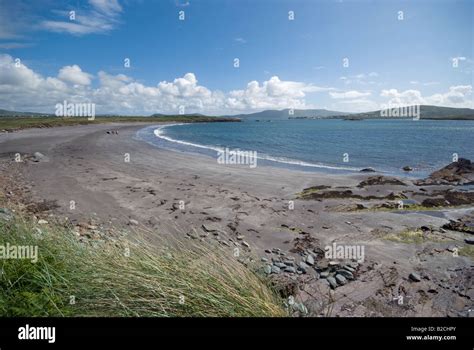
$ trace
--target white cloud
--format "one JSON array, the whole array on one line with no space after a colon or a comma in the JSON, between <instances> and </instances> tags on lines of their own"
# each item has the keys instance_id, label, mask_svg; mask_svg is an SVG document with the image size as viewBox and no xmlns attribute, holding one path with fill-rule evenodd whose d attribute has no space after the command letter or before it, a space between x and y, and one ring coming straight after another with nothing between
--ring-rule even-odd
<instances>
[{"instance_id":1,"label":"white cloud","mask_svg":"<svg viewBox=\"0 0 474 350\"><path fill-rule=\"evenodd\" d=\"M40 25L40 28L56 32L63 32L79 36L94 33L105 33L114 29L119 22L120 13L122 12L122 8L118 1L119 0L89 0L90 8L88 9L85 8L71 9L71 11L75 11L75 19L71 20L69 11L52 11L59 15L62 20L43 20Z\"/></svg>"},{"instance_id":2,"label":"white cloud","mask_svg":"<svg viewBox=\"0 0 474 350\"><path fill-rule=\"evenodd\" d=\"M105 14L111 15L115 15L117 13L122 11L122 8L118 1L119 0L89 0L89 2L96 10L100 11Z\"/></svg>"},{"instance_id":3,"label":"white cloud","mask_svg":"<svg viewBox=\"0 0 474 350\"><path fill-rule=\"evenodd\" d=\"M406 105L413 105L417 104L424 105L432 105L454 107L466 107L470 108L474 107L472 96L472 85L459 85L457 86L451 86L447 92L443 93L439 93L424 97L420 91L412 89L400 92L396 89L382 90L380 96L387 98L389 104Z\"/></svg>"},{"instance_id":4,"label":"white cloud","mask_svg":"<svg viewBox=\"0 0 474 350\"><path fill-rule=\"evenodd\" d=\"M75 84L82 85L90 85L91 81L92 75L84 72L81 69L78 65L73 65L71 66L66 66L60 69L58 76L59 79L63 81L68 82Z\"/></svg>"},{"instance_id":5,"label":"white cloud","mask_svg":"<svg viewBox=\"0 0 474 350\"><path fill-rule=\"evenodd\" d=\"M112 75L103 71L98 72L98 86L94 88L91 83L93 75L85 72L77 65L66 66L60 69L57 77L44 77L22 64L18 68L10 55L0 55L0 105L5 108L22 110L29 109L33 111L52 112L55 104L64 100L81 102L85 101L94 102L98 113L147 114L159 112L166 113L178 113L180 106L184 106L186 112L199 112L211 114L238 113L268 108L308 108L305 99L309 93L334 90L294 81L285 81L275 76L263 82L252 81L243 89L228 92L212 91L199 83L194 73L188 73L171 81L162 81L153 86L148 86L124 74Z\"/></svg>"},{"instance_id":6,"label":"white cloud","mask_svg":"<svg viewBox=\"0 0 474 350\"><path fill-rule=\"evenodd\" d=\"M372 94L369 92L361 92L354 90L350 90L352 91L340 92L329 92L329 94L332 98L337 99L356 99L358 98L370 96Z\"/></svg>"},{"instance_id":7,"label":"white cloud","mask_svg":"<svg viewBox=\"0 0 474 350\"><path fill-rule=\"evenodd\" d=\"M247 42L244 38L240 37L236 37L238 38L234 38L234 41L238 43L243 44L247 43Z\"/></svg>"},{"instance_id":8,"label":"white cloud","mask_svg":"<svg viewBox=\"0 0 474 350\"><path fill-rule=\"evenodd\" d=\"M274 76L261 84L256 81L251 81L244 90L234 90L229 93L225 103L225 107L230 109L245 110L275 108L306 108L305 97L307 93L327 91L334 90L330 88L319 87L301 82L287 81L280 80L278 76Z\"/></svg>"},{"instance_id":9,"label":"white cloud","mask_svg":"<svg viewBox=\"0 0 474 350\"><path fill-rule=\"evenodd\" d=\"M333 88L321 87L302 82L281 80L277 75L263 82L253 81L249 82L246 87L226 92L211 90L200 84L194 73L188 73L171 81L161 81L154 85L147 85L129 76L122 74L113 75L103 71L97 73L97 85L92 84L93 75L84 71L77 65L64 66L60 69L57 76L44 77L21 62L16 65L14 59L9 55L0 55L0 108L23 111L25 110L54 113L54 105L65 100L78 103L87 102L96 103L96 113L142 114L163 113L177 113L182 105L187 113L197 112L216 115L223 114L243 113L265 109L302 108L314 108L306 101L310 93L327 92L337 103L331 104L331 109L352 112L360 112L379 109L381 105L367 98L372 93L353 90L343 92ZM430 104L459 107L472 107L472 85L459 85L450 87L448 91L424 97L419 90L399 91L395 89L383 90L378 98L402 104Z\"/></svg>"}]
</instances>

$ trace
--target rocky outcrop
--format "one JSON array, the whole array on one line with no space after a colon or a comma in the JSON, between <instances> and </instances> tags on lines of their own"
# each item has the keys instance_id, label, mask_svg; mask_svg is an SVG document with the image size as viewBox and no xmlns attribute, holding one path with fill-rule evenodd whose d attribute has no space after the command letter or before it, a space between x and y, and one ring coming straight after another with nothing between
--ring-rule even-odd
<instances>
[{"instance_id":1,"label":"rocky outcrop","mask_svg":"<svg viewBox=\"0 0 474 350\"><path fill-rule=\"evenodd\" d=\"M359 184L357 187L362 188L367 186L382 185L388 185L386 184L393 185L405 186L407 185L403 182L395 178L382 176L372 176L361 182Z\"/></svg>"},{"instance_id":2,"label":"rocky outcrop","mask_svg":"<svg viewBox=\"0 0 474 350\"><path fill-rule=\"evenodd\" d=\"M457 162L454 162L441 169L434 172L426 179L418 181L414 184L419 185L448 184L474 184L474 163L467 159L463 158L459 158Z\"/></svg>"}]
</instances>

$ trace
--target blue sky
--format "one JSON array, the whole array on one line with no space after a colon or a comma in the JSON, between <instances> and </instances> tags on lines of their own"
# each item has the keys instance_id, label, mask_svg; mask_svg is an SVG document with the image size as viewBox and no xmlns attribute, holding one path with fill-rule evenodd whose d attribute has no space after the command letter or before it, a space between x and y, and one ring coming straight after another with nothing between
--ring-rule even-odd
<instances>
[{"instance_id":1,"label":"blue sky","mask_svg":"<svg viewBox=\"0 0 474 350\"><path fill-rule=\"evenodd\" d=\"M189 112L216 114L248 112L271 108L324 108L346 111L365 111L378 109L388 104L432 104L457 107L473 107L473 1L438 0L382 1L252 0L152 0L26 1L0 1L0 108L24 110L52 111L57 100L86 100L96 103L100 113L119 112L126 114L140 114L152 112L174 113L181 105ZM185 20L179 20L179 11L184 11ZM130 58L130 67L124 67L125 58ZM239 58L239 67L234 67L234 58ZM76 19L70 19L70 11L75 11ZM289 11L293 11L295 19L289 20ZM343 66L343 58L348 58L348 67ZM13 64L20 58L19 66Z\"/></svg>"}]
</instances>

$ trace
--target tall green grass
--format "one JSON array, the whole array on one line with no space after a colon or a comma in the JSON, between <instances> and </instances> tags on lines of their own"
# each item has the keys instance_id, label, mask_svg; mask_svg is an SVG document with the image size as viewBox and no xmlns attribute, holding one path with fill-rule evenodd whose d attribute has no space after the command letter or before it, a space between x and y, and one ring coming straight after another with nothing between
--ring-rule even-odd
<instances>
[{"instance_id":1,"label":"tall green grass","mask_svg":"<svg viewBox=\"0 0 474 350\"><path fill-rule=\"evenodd\" d=\"M126 238L94 245L79 241L72 231L61 226L52 224L46 227L25 219L17 218L11 221L0 222L0 245L38 246L38 261L34 263L26 259L0 259L0 316L121 316L128 317L151 316L165 317L178 316L213 316L234 317L287 316L282 301L259 274L238 262L231 252L212 242L179 241L167 239L152 243L143 238L149 234L132 234L134 239Z\"/></svg>"}]
</instances>

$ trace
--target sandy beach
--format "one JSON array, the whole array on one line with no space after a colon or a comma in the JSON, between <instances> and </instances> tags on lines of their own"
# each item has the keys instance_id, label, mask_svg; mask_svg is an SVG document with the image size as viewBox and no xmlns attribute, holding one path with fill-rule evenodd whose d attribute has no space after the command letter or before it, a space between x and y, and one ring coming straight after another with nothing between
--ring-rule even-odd
<instances>
[{"instance_id":1,"label":"sandy beach","mask_svg":"<svg viewBox=\"0 0 474 350\"><path fill-rule=\"evenodd\" d=\"M15 196L27 203L47 203L36 215L47 220L52 215L79 227L88 225L106 231L108 227L148 227L158 235L172 235L188 239L216 239L231 249L238 247L245 257L249 256L273 267L275 262L296 268L276 270L269 276L289 286L291 294L304 301L310 316L466 316L474 306L474 288L472 284L473 258L456 253L466 247L467 233L441 228L446 224L469 216L474 212L472 204L429 210L413 210L397 209L400 198L420 202L426 197L445 191L451 185L418 186L408 179L398 179L402 183L362 182L377 174L332 175L259 166L254 169L247 166L223 165L208 157L159 149L136 138L136 132L147 125L141 124L110 124L23 130L18 132L0 134L0 167L6 191L13 200ZM323 273L343 268L322 253L325 247L334 243L361 246L365 249L364 261L354 265L346 281L332 289ZM404 232L422 230L421 242L406 242L401 239L390 239ZM34 152L39 152L45 157L34 159ZM310 187L305 197L297 194ZM15 154L20 154L21 162L15 162ZM118 134L106 133L117 129Z\"/></svg>"}]
</instances>

